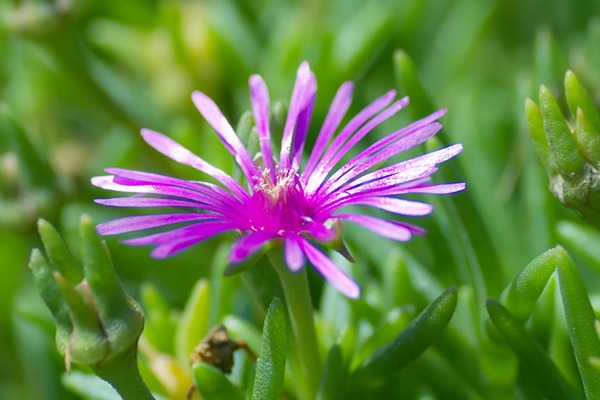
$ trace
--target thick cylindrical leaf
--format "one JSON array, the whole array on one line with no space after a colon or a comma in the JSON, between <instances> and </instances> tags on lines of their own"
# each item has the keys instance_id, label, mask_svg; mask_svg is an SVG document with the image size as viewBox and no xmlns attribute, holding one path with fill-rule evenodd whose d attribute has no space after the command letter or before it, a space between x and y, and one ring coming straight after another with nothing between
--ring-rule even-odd
<instances>
[{"instance_id":1,"label":"thick cylindrical leaf","mask_svg":"<svg viewBox=\"0 0 600 400\"><path fill-rule=\"evenodd\" d=\"M566 123L563 115L555 99L550 91L545 85L540 86L539 96L540 108L544 123L544 127L553 158L562 175L567 176L573 176L580 175L584 170L585 161L579 152L577 145Z\"/></svg>"},{"instance_id":2,"label":"thick cylindrical leaf","mask_svg":"<svg viewBox=\"0 0 600 400\"><path fill-rule=\"evenodd\" d=\"M280 400L282 396L283 385L285 370L287 346L286 345L286 335L285 318L283 304L279 298L274 298L267 312L263 330L263 338L259 357L256 366L256 373L253 386L252 400Z\"/></svg>"},{"instance_id":3,"label":"thick cylindrical leaf","mask_svg":"<svg viewBox=\"0 0 600 400\"><path fill-rule=\"evenodd\" d=\"M39 250L35 249L32 251L29 265L32 271L35 287L54 318L56 325L56 343L61 352L66 348L68 338L72 330L72 324L70 318L67 304L64 299L53 276L53 270Z\"/></svg>"},{"instance_id":4,"label":"thick cylindrical leaf","mask_svg":"<svg viewBox=\"0 0 600 400\"><path fill-rule=\"evenodd\" d=\"M535 150L541 162L549 176L553 176L557 174L557 168L555 164L548 144L548 140L545 133L542 115L536 103L532 100L528 98L525 103L525 107L526 117L534 147Z\"/></svg>"},{"instance_id":5,"label":"thick cylindrical leaf","mask_svg":"<svg viewBox=\"0 0 600 400\"><path fill-rule=\"evenodd\" d=\"M590 358L600 357L600 341L595 329L596 318L585 287L570 258L564 249L559 248L558 257L558 273L560 290L564 307L569 335L578 366L579 371L585 390L588 399L600 399L600 374L590 363Z\"/></svg>"},{"instance_id":6,"label":"thick cylindrical leaf","mask_svg":"<svg viewBox=\"0 0 600 400\"><path fill-rule=\"evenodd\" d=\"M600 169L600 129L597 129L592 123L592 119L580 108L578 108L575 113L576 118L576 122L574 135L581 152L588 162L592 164L595 168Z\"/></svg>"},{"instance_id":7,"label":"thick cylindrical leaf","mask_svg":"<svg viewBox=\"0 0 600 400\"><path fill-rule=\"evenodd\" d=\"M190 355L192 351L200 342L204 337L208 331L209 307L210 292L208 283L204 280L200 280L196 284L193 289L182 313L180 319L175 336L175 350L176 356L181 365L189 365Z\"/></svg>"},{"instance_id":8,"label":"thick cylindrical leaf","mask_svg":"<svg viewBox=\"0 0 600 400\"><path fill-rule=\"evenodd\" d=\"M347 371L346 371L342 357L342 353L340 347L335 343L331 348L327 356L324 367L320 385L317 395L317 400L334 400L339 399L340 388Z\"/></svg>"},{"instance_id":9,"label":"thick cylindrical leaf","mask_svg":"<svg viewBox=\"0 0 600 400\"><path fill-rule=\"evenodd\" d=\"M541 294L556 266L557 249L553 248L543 253L528 264L525 268L506 289L503 293L501 299L502 304L518 319L522 321L526 320L534 309L537 300Z\"/></svg>"},{"instance_id":10,"label":"thick cylindrical leaf","mask_svg":"<svg viewBox=\"0 0 600 400\"><path fill-rule=\"evenodd\" d=\"M594 101L587 92L581 85L573 72L568 70L565 75L565 82L564 80L566 98L572 115L575 117L578 113L579 108L586 116L594 130L600 135L600 113Z\"/></svg>"},{"instance_id":11,"label":"thick cylindrical leaf","mask_svg":"<svg viewBox=\"0 0 600 400\"><path fill-rule=\"evenodd\" d=\"M232 400L243 400L244 398L242 390L236 386L217 368L209 364L200 362L194 364L192 368L194 381L197 389L205 400L221 400L225 399Z\"/></svg>"},{"instance_id":12,"label":"thick cylindrical leaf","mask_svg":"<svg viewBox=\"0 0 600 400\"><path fill-rule=\"evenodd\" d=\"M546 354L544 350L527 332L520 321L515 318L511 313L498 302L492 299L487 299L486 306L489 315L495 326L519 359L531 373L532 378L534 379L539 387L549 399L582 399L581 395L568 385L554 364Z\"/></svg>"},{"instance_id":13,"label":"thick cylindrical leaf","mask_svg":"<svg viewBox=\"0 0 600 400\"><path fill-rule=\"evenodd\" d=\"M391 376L417 357L432 344L437 337L446 327L450 321L455 310L457 302L457 291L455 287L451 287L435 300L392 341L376 350L351 376L349 382L349 394L354 387L367 386L378 386Z\"/></svg>"},{"instance_id":14,"label":"thick cylindrical leaf","mask_svg":"<svg viewBox=\"0 0 600 400\"><path fill-rule=\"evenodd\" d=\"M59 234L53 226L43 218L38 221L38 230L51 265L53 269L59 271L71 284L75 285L83 279L83 275L77 262Z\"/></svg>"}]
</instances>

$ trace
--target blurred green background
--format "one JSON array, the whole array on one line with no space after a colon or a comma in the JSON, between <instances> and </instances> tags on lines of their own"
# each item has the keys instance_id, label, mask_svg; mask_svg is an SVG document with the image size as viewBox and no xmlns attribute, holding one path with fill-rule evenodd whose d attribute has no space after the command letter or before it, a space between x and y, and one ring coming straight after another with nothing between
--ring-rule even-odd
<instances>
[{"instance_id":1,"label":"blurred green background","mask_svg":"<svg viewBox=\"0 0 600 400\"><path fill-rule=\"evenodd\" d=\"M498 296L501 289L533 258L559 241L569 248L570 229L583 229L572 211L565 211L547 190L547 178L534 153L527 130L523 106L527 96L536 99L539 85L544 82L564 104L562 82L566 69L572 69L591 93L600 94L600 0L405 0L331 0L327 1L225 0L203 1L84 0L26 1L0 1L0 399L70 399L59 381L65 367L53 344L53 322L33 288L27 262L31 248L40 246L35 223L40 216L56 225L76 252L78 218L84 211L100 222L127 213L94 205L91 199L108 195L90 186L89 177L102 174L103 167L114 166L172 174L189 179L204 179L194 171L169 161L144 144L138 133L142 126L165 133L220 167L232 171L231 159L193 106L189 94L199 89L213 98L233 124L249 106L247 80L251 73L262 74L274 100L288 102L299 62L307 59L315 72L319 88L311 132L313 141L337 87L345 80L355 81L354 113L391 88L410 92L393 60L409 55L435 108L448 108L440 141L464 143L464 153L444 169L447 179L465 180L469 191L440 206L442 210L423 224L433 232L404 246L385 242L375 248L401 248L419 261L445 285L468 286L473 277L461 264L477 263L488 296ZM170 260L151 260L148 248L128 248L112 238L108 241L119 273L129 292L136 297L141 282L152 282L173 308L181 308L197 278L208 276L215 246L226 238L217 238ZM375 135L383 135L429 111L425 100L380 127ZM598 288L596 259L574 254L593 291ZM454 217L459 219L471 250L463 248L465 238L447 236ZM377 279L365 273L356 280Z\"/></svg>"}]
</instances>

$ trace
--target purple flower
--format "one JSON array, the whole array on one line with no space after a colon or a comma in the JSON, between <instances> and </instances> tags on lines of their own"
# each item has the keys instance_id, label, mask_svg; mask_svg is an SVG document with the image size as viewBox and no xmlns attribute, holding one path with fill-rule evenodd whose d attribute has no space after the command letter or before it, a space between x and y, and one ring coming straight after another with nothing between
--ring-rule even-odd
<instances>
[{"instance_id":1,"label":"purple flower","mask_svg":"<svg viewBox=\"0 0 600 400\"><path fill-rule=\"evenodd\" d=\"M302 157L316 95L316 78L305 61L299 68L283 133L279 158L273 154L269 128L269 97L266 85L260 76L254 74L249 81L251 103L260 145L260 157L253 159L215 103L201 92L193 92L192 99L199 111L214 129L226 148L234 157L245 177L245 183L241 183L164 135L145 129L140 132L148 144L171 159L193 167L215 178L221 185L198 181L188 181L152 173L112 168L105 169L111 175L92 178L92 184L105 189L136 194L132 196L95 200L99 204L118 207L172 207L175 212L119 218L97 226L99 234L108 235L142 231L154 228L169 227L166 231L148 234L123 241L131 245L153 245L152 257L158 258L169 257L197 243L226 231L239 231L242 237L233 245L229 258L230 263L240 263L271 240L283 242L285 262L291 271L301 270L307 259L322 276L348 297L355 298L361 293L358 285L315 246L314 242L325 244L338 239L341 220L357 224L384 237L399 241L408 241L413 234L424 234L422 228L390 218L381 218L345 209L349 206L361 206L407 216L422 216L430 213L433 207L429 204L401 198L403 194L414 193L446 194L464 190L464 183L432 184L429 177L437 170L437 165L461 153L462 145L456 144L422 156L383 166L383 162L423 142L438 132L443 125L435 121L445 114L445 110L438 111L377 141L336 169L340 161L365 135L408 104L408 97L394 101L395 91L390 91L370 104L355 116L334 136L351 103L353 84L347 81L338 90L308 158L304 163Z\"/></svg>"}]
</instances>

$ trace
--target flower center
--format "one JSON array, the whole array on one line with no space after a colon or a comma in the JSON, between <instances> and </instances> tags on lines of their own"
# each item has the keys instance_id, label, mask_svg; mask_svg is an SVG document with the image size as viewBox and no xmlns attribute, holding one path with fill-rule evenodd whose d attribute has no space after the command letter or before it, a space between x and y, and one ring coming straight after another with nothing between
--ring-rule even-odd
<instances>
[{"instance_id":1,"label":"flower center","mask_svg":"<svg viewBox=\"0 0 600 400\"><path fill-rule=\"evenodd\" d=\"M308 209L303 190L295 170L291 169L281 169L277 168L274 174L268 169L262 169L261 174L253 189L253 195L250 206L250 229L257 231L265 231L283 237L286 233L299 233L308 217Z\"/></svg>"}]
</instances>

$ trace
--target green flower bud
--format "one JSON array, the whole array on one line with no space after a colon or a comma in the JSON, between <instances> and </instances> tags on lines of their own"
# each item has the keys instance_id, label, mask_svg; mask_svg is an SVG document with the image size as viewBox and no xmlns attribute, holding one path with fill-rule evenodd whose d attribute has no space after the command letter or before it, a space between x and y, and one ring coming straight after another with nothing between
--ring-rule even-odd
<instances>
[{"instance_id":1,"label":"green flower bud","mask_svg":"<svg viewBox=\"0 0 600 400\"><path fill-rule=\"evenodd\" d=\"M33 250L30 262L36 288L52 314L57 325L56 342L59 351L64 355L67 372L73 362L90 366L97 375L111 383L124 399L151 399L152 397L139 376L136 359L138 339L142 331L144 321L143 312L137 303L125 293L117 277L108 251L103 241L98 237L92 220L86 216L82 216L80 224L80 235L82 246L82 270L53 225L42 219L38 223L39 231L48 259L38 250Z\"/></svg>"},{"instance_id":2,"label":"green flower bud","mask_svg":"<svg viewBox=\"0 0 600 400\"><path fill-rule=\"evenodd\" d=\"M559 201L579 214L584 219L600 229L600 113L591 98L579 83L573 72L567 71L565 79L566 98L574 120L574 124L567 123L555 99L549 89L542 85L539 94L539 108L530 98L526 102L526 115L535 148L550 178L550 189Z\"/></svg>"}]
</instances>

